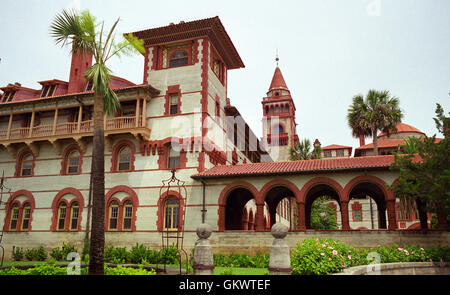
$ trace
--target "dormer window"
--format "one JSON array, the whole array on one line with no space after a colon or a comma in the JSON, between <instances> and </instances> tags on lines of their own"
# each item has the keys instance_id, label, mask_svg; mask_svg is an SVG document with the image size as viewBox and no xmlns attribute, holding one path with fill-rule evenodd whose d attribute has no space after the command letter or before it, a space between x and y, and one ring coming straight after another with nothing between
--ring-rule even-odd
<instances>
[{"instance_id":1,"label":"dormer window","mask_svg":"<svg viewBox=\"0 0 450 295\"><path fill-rule=\"evenodd\" d=\"M53 96L56 86L55 84L51 85L45 85L42 91L41 96L42 97L49 97Z\"/></svg>"},{"instance_id":2,"label":"dormer window","mask_svg":"<svg viewBox=\"0 0 450 295\"><path fill-rule=\"evenodd\" d=\"M2 102L8 102L12 101L13 97L14 98L16 92L15 90L13 91L8 91L4 93L2 100Z\"/></svg>"}]
</instances>

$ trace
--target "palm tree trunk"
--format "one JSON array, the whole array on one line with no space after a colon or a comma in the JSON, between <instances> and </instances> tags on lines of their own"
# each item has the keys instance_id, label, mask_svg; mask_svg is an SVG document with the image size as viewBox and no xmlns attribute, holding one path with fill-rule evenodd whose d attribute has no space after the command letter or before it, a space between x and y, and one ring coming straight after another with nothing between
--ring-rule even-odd
<instances>
[{"instance_id":1,"label":"palm tree trunk","mask_svg":"<svg viewBox=\"0 0 450 295\"><path fill-rule=\"evenodd\" d=\"M377 129L375 128L372 129L373 142L374 148L373 147L374 155L377 156L378 154L378 144L377 133Z\"/></svg>"},{"instance_id":2,"label":"palm tree trunk","mask_svg":"<svg viewBox=\"0 0 450 295\"><path fill-rule=\"evenodd\" d=\"M105 234L104 230L105 226L105 192L104 169L104 113L103 109L104 107L103 98L95 94L94 101L94 115L93 119L94 129L93 141L92 164L91 170L92 176L92 197L93 201L92 212L92 219L91 234L90 249L89 274L102 275L104 274L104 254Z\"/></svg>"}]
</instances>

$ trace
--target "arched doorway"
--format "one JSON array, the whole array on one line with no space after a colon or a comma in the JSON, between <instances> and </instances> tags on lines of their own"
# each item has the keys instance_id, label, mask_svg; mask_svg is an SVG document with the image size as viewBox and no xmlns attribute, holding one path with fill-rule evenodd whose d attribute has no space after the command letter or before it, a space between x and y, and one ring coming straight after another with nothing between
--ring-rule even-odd
<instances>
[{"instance_id":1,"label":"arched doorway","mask_svg":"<svg viewBox=\"0 0 450 295\"><path fill-rule=\"evenodd\" d=\"M293 210L292 205L295 201L295 193L291 189L284 185L280 184L281 185L275 185L268 189L264 195L264 199L267 205L268 209L269 216L268 221L269 229L277 222L285 221L284 223L288 222L289 229L293 229L292 219L293 221L292 214Z\"/></svg>"},{"instance_id":2,"label":"arched doorway","mask_svg":"<svg viewBox=\"0 0 450 295\"><path fill-rule=\"evenodd\" d=\"M381 188L375 183L368 181L362 181L355 185L351 190L349 194L349 207L348 205L349 215L350 227L355 229L363 226L370 229L387 229L386 206L386 198Z\"/></svg>"},{"instance_id":3,"label":"arched doorway","mask_svg":"<svg viewBox=\"0 0 450 295\"><path fill-rule=\"evenodd\" d=\"M250 200L254 199L254 194L248 189L243 187L239 187L230 191L226 200L225 209L225 230L246 230L249 228L244 228L243 216L244 210L248 210L245 207Z\"/></svg>"},{"instance_id":4,"label":"arched doorway","mask_svg":"<svg viewBox=\"0 0 450 295\"><path fill-rule=\"evenodd\" d=\"M336 216L340 217L339 216L341 204L340 199L339 193L330 185L323 183L318 183L310 188L306 194L305 201L305 223L306 229L336 229L334 228L327 228L326 224L321 227L317 223L312 220L313 207L317 202L321 202L321 206L328 206L332 211L335 207ZM321 212L317 214L324 214L327 212ZM325 216L321 216L326 220Z\"/></svg>"}]
</instances>

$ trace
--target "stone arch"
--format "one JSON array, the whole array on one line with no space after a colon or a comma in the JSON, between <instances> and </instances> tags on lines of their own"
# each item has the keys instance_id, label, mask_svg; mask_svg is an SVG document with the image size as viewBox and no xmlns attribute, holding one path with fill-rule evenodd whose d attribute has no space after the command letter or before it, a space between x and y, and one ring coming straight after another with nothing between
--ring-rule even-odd
<instances>
[{"instance_id":1,"label":"stone arch","mask_svg":"<svg viewBox=\"0 0 450 295\"><path fill-rule=\"evenodd\" d=\"M253 185L247 182L242 181L238 182L234 182L226 186L222 191L219 197L218 224L219 231L228 230L243 230L242 225L242 213L246 204L249 200L254 199L256 204L258 204L259 198L259 192Z\"/></svg>"},{"instance_id":2,"label":"stone arch","mask_svg":"<svg viewBox=\"0 0 450 295\"><path fill-rule=\"evenodd\" d=\"M395 196L392 191L388 190L384 181L376 176L368 175L362 175L354 178L349 181L344 188L344 198L347 203L352 199L364 198L369 197L376 202L378 214L377 220L378 220L378 229L386 229L387 227L386 211L388 211L389 228L394 230L397 226L395 212Z\"/></svg>"},{"instance_id":3,"label":"stone arch","mask_svg":"<svg viewBox=\"0 0 450 295\"><path fill-rule=\"evenodd\" d=\"M341 220L343 230L345 225L348 221L348 216L344 214L342 209L343 205L343 190L341 185L336 181L328 177L316 177L307 182L303 187L297 199L297 203L299 210L298 214L299 218L299 225L301 225L300 229L312 229L311 218L311 212L314 201L318 198L323 196L327 196L334 200L338 203L341 214Z\"/></svg>"},{"instance_id":4,"label":"stone arch","mask_svg":"<svg viewBox=\"0 0 450 295\"><path fill-rule=\"evenodd\" d=\"M297 186L293 183L287 180L280 179L276 179L269 182L265 184L262 188L260 192L262 199L267 205L270 218L268 220L270 223L270 228L276 221L276 210L279 204L283 199L288 198L289 200L296 199L300 195L300 191Z\"/></svg>"}]
</instances>

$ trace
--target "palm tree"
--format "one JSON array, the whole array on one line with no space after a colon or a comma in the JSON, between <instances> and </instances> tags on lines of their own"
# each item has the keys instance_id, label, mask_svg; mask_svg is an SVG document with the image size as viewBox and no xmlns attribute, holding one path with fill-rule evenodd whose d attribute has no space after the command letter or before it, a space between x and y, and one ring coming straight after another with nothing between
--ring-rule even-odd
<instances>
[{"instance_id":1,"label":"palm tree","mask_svg":"<svg viewBox=\"0 0 450 295\"><path fill-rule=\"evenodd\" d=\"M105 240L104 229L105 204L104 157L104 114L113 116L121 105L116 94L109 86L110 79L112 71L106 66L107 60L122 53L130 53L136 50L143 52L143 42L130 34L121 42L115 43L114 31L120 19L116 20L108 33L104 32L104 22L101 23L100 31L98 31L99 26L95 24L95 18L86 10L82 12L62 10L61 14L57 14L50 27L51 34L57 44L66 45L71 43L73 54L92 54L95 63L83 73L87 80L92 80L94 88L93 145L91 173L92 181L92 219L90 249L89 254L90 259L89 266L89 274L104 274L104 244Z\"/></svg>"},{"instance_id":2,"label":"palm tree","mask_svg":"<svg viewBox=\"0 0 450 295\"><path fill-rule=\"evenodd\" d=\"M399 107L399 100L396 96L391 96L387 90L381 91L373 90L369 90L365 98L361 95L357 95L353 97L352 105L349 107L347 117L349 126L352 131L352 135L357 138L361 136L368 137L372 135L374 147L374 154L378 156L378 148L377 131L384 131L389 137L389 132L396 131L396 125L400 123L403 116L402 112Z\"/></svg>"},{"instance_id":3,"label":"palm tree","mask_svg":"<svg viewBox=\"0 0 450 295\"><path fill-rule=\"evenodd\" d=\"M312 145L310 140L308 139L304 139L304 140L297 142L295 146L294 147L290 149L290 160L296 161L297 160L301 160L320 159L321 157L322 150L321 150L320 146L315 146L312 150Z\"/></svg>"}]
</instances>

